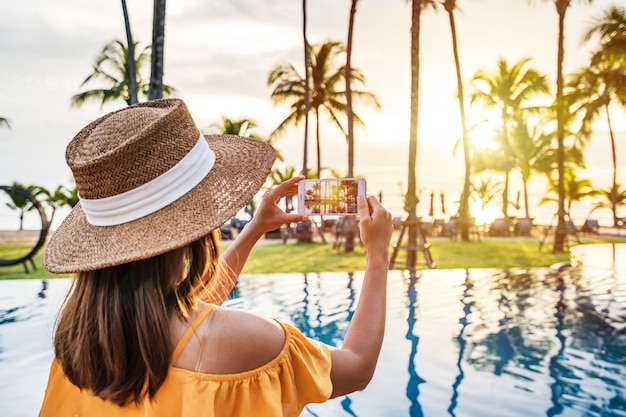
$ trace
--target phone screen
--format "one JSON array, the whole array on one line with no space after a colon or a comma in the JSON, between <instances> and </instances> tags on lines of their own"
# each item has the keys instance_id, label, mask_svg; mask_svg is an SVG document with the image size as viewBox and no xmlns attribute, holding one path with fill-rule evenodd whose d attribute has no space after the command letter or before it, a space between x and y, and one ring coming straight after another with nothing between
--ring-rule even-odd
<instances>
[{"instance_id":1,"label":"phone screen","mask_svg":"<svg viewBox=\"0 0 626 417\"><path fill-rule=\"evenodd\" d=\"M362 178L334 178L332 179L313 179L303 180L298 183L298 213L309 215L353 215L358 213L357 206L357 195L365 195L366 181Z\"/></svg>"}]
</instances>

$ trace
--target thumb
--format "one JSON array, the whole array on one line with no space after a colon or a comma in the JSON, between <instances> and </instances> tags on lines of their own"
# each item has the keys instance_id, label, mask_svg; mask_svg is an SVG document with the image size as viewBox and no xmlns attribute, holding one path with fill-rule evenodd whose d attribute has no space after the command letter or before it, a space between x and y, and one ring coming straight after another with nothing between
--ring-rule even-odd
<instances>
[{"instance_id":1,"label":"thumb","mask_svg":"<svg viewBox=\"0 0 626 417\"><path fill-rule=\"evenodd\" d=\"M362 221L364 219L370 218L371 213L370 212L370 207L366 198L362 195L358 195L357 198L357 207L358 213Z\"/></svg>"}]
</instances>

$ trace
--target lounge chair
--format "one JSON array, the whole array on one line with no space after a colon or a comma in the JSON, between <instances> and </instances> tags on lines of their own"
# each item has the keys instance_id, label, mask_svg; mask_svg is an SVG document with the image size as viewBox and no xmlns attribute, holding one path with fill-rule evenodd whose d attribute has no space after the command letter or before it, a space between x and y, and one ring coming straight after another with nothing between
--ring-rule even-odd
<instances>
[{"instance_id":1,"label":"lounge chair","mask_svg":"<svg viewBox=\"0 0 626 417\"><path fill-rule=\"evenodd\" d=\"M529 236L531 235L532 227L533 227L532 223L532 219L528 218L522 218L518 219L514 226L514 231L517 236Z\"/></svg>"},{"instance_id":2,"label":"lounge chair","mask_svg":"<svg viewBox=\"0 0 626 417\"><path fill-rule=\"evenodd\" d=\"M599 227L600 227L598 221L599 220L591 219L586 219L581 229L581 231L585 233L594 233L594 234L598 233Z\"/></svg>"}]
</instances>

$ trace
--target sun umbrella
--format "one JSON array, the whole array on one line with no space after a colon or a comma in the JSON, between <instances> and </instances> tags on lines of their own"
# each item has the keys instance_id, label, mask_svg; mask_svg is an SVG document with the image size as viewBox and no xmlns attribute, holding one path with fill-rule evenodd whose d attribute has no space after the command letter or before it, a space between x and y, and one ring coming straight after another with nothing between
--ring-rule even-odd
<instances>
[{"instance_id":1,"label":"sun umbrella","mask_svg":"<svg viewBox=\"0 0 626 417\"><path fill-rule=\"evenodd\" d=\"M429 215L430 217L434 217L434 202L435 194L433 190L430 195L430 206Z\"/></svg>"},{"instance_id":2,"label":"sun umbrella","mask_svg":"<svg viewBox=\"0 0 626 417\"><path fill-rule=\"evenodd\" d=\"M446 214L445 203L445 199L444 192L441 192L440 196L441 204L441 210L443 214Z\"/></svg>"}]
</instances>

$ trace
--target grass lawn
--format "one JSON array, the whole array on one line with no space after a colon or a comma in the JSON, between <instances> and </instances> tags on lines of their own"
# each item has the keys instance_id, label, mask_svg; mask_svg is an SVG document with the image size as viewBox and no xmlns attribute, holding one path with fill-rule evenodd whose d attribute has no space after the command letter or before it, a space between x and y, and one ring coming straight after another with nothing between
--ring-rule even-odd
<instances>
[{"instance_id":1,"label":"grass lawn","mask_svg":"<svg viewBox=\"0 0 626 417\"><path fill-rule=\"evenodd\" d=\"M474 268L493 268L497 269L543 267L569 260L569 252L555 254L551 253L551 242L546 243L540 252L538 239L512 239L502 240L489 239L478 242L474 241L467 242L444 240L431 240L431 254L439 269ZM287 273L359 271L365 268L365 249L357 244L353 253L337 252L330 243L289 243L285 245L278 241L275 243L260 244L254 247L243 272L252 274L273 273ZM64 277L69 275L57 275L47 272L42 265L43 248L34 258L36 269L27 274L22 265L4 266L0 268L0 279L14 279ZM626 236L622 238L595 236L582 238L583 244L602 243L626 243ZM0 259L11 259L11 253L26 253L27 249L6 245L0 245ZM406 257L406 251L399 251L397 266L403 267ZM418 252L418 263L423 263L423 254ZM225 240L224 247L229 244ZM423 264L418 268L426 268Z\"/></svg>"}]
</instances>

